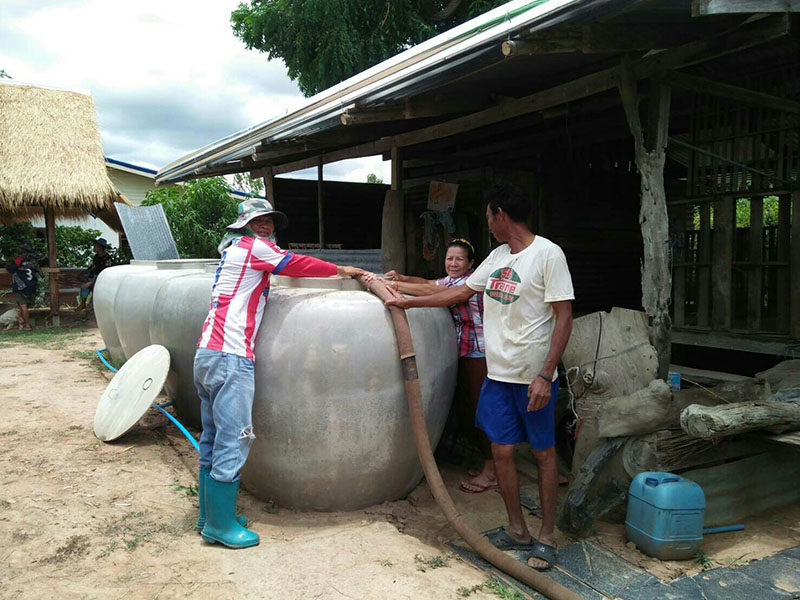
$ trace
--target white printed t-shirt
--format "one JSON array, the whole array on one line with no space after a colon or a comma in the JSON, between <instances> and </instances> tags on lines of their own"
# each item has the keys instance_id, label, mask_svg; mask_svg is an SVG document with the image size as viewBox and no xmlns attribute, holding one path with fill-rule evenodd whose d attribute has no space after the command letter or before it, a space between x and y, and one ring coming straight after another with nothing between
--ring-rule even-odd
<instances>
[{"instance_id":1,"label":"white printed t-shirt","mask_svg":"<svg viewBox=\"0 0 800 600\"><path fill-rule=\"evenodd\" d=\"M574 300L574 293L565 255L559 246L536 234L533 243L514 255L507 244L497 247L465 282L470 289L484 293L484 332L488 377L499 382L528 384L538 375L548 354L555 321L555 314L550 302Z\"/></svg>"}]
</instances>

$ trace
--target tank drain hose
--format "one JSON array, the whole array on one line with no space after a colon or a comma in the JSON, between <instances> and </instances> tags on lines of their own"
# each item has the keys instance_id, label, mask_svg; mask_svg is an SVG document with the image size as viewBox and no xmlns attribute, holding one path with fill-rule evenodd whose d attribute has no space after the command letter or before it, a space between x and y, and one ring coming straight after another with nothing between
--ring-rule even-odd
<instances>
[{"instance_id":1,"label":"tank drain hose","mask_svg":"<svg viewBox=\"0 0 800 600\"><path fill-rule=\"evenodd\" d=\"M475 552L496 567L553 600L582 600L581 596L571 591L539 572L494 547L486 537L477 532L468 525L456 507L446 488L434 458L421 401L421 394L412 337L405 310L394 306L389 306L397 340L411 422L418 454L426 479L437 504L449 523ZM394 296L379 279L368 283L362 275L357 280L369 291L385 302Z\"/></svg>"}]
</instances>

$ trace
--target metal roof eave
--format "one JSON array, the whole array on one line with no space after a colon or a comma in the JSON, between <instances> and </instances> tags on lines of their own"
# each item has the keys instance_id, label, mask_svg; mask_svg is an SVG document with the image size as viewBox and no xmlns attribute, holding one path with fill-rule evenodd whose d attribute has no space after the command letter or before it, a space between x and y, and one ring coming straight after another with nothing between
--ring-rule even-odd
<instances>
[{"instance_id":1,"label":"metal roof eave","mask_svg":"<svg viewBox=\"0 0 800 600\"><path fill-rule=\"evenodd\" d=\"M482 46L508 37L514 32L528 27L562 9L590 5L594 0L513 0L508 3L417 45L342 82L308 99L301 108L287 115L275 118L233 134L186 155L159 170L155 180L161 185L195 176L199 170L210 165L220 165L250 154L254 146L266 140L277 141L300 135L315 124L337 117L363 99L377 100L383 91L405 85L414 77L421 78L443 64L464 54L479 51Z\"/></svg>"}]
</instances>

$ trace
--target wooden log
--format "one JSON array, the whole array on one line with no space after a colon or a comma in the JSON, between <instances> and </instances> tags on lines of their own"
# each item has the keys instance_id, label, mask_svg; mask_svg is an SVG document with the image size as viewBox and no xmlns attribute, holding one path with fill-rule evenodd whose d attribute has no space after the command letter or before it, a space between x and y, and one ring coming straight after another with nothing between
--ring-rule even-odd
<instances>
[{"instance_id":1,"label":"wooden log","mask_svg":"<svg viewBox=\"0 0 800 600\"><path fill-rule=\"evenodd\" d=\"M790 387L795 387L800 384L800 359L786 360L769 369L756 374L756 378L764 380L768 383L772 391L778 391Z\"/></svg>"},{"instance_id":2,"label":"wooden log","mask_svg":"<svg viewBox=\"0 0 800 600\"><path fill-rule=\"evenodd\" d=\"M559 520L559 529L584 537L591 534L594 521L601 513L609 511L621 501L619 497L613 493L614 488L620 488L624 486L616 482L609 484L610 477L600 477L612 459L620 450L628 438L604 438L599 441L580 469L577 476L570 486ZM596 499L602 496L605 500L605 505ZM599 493L605 489L604 494Z\"/></svg>"},{"instance_id":3,"label":"wooden log","mask_svg":"<svg viewBox=\"0 0 800 600\"><path fill-rule=\"evenodd\" d=\"M705 527L729 524L739 522L746 517L800 501L800 488L797 484L800 479L800 463L797 452L782 448L780 451L769 452L712 467L684 472L682 476L699 484L703 489L706 498Z\"/></svg>"},{"instance_id":4,"label":"wooden log","mask_svg":"<svg viewBox=\"0 0 800 600\"><path fill-rule=\"evenodd\" d=\"M800 428L800 404L792 402L745 402L709 407L698 405L691 405L682 411L680 419L681 428L691 437L706 439L735 435L756 430L769 429L777 433Z\"/></svg>"},{"instance_id":5,"label":"wooden log","mask_svg":"<svg viewBox=\"0 0 800 600\"><path fill-rule=\"evenodd\" d=\"M598 426L598 436L603 437L614 437L645 434L664 427L659 425L670 420L672 413L672 395L669 385L661 379L654 379L648 386L629 395L616 398L605 401L597 414Z\"/></svg>"}]
</instances>

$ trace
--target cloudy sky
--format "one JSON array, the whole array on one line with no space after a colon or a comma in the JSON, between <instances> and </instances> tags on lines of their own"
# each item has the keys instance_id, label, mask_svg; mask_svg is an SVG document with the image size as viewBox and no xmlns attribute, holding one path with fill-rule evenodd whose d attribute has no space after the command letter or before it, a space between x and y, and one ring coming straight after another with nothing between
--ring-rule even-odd
<instances>
[{"instance_id":1,"label":"cloudy sky","mask_svg":"<svg viewBox=\"0 0 800 600\"><path fill-rule=\"evenodd\" d=\"M295 83L288 78L282 60L267 61L266 55L247 50L231 31L229 19L239 0L2 0L0 23L0 67L16 81L68 89L92 94L96 103L104 150L107 157L158 169L189 152L229 134L294 109L304 100ZM378 156L326 165L325 178L363 182L371 172L389 181L389 164ZM316 169L290 175L316 178Z\"/></svg>"}]
</instances>

